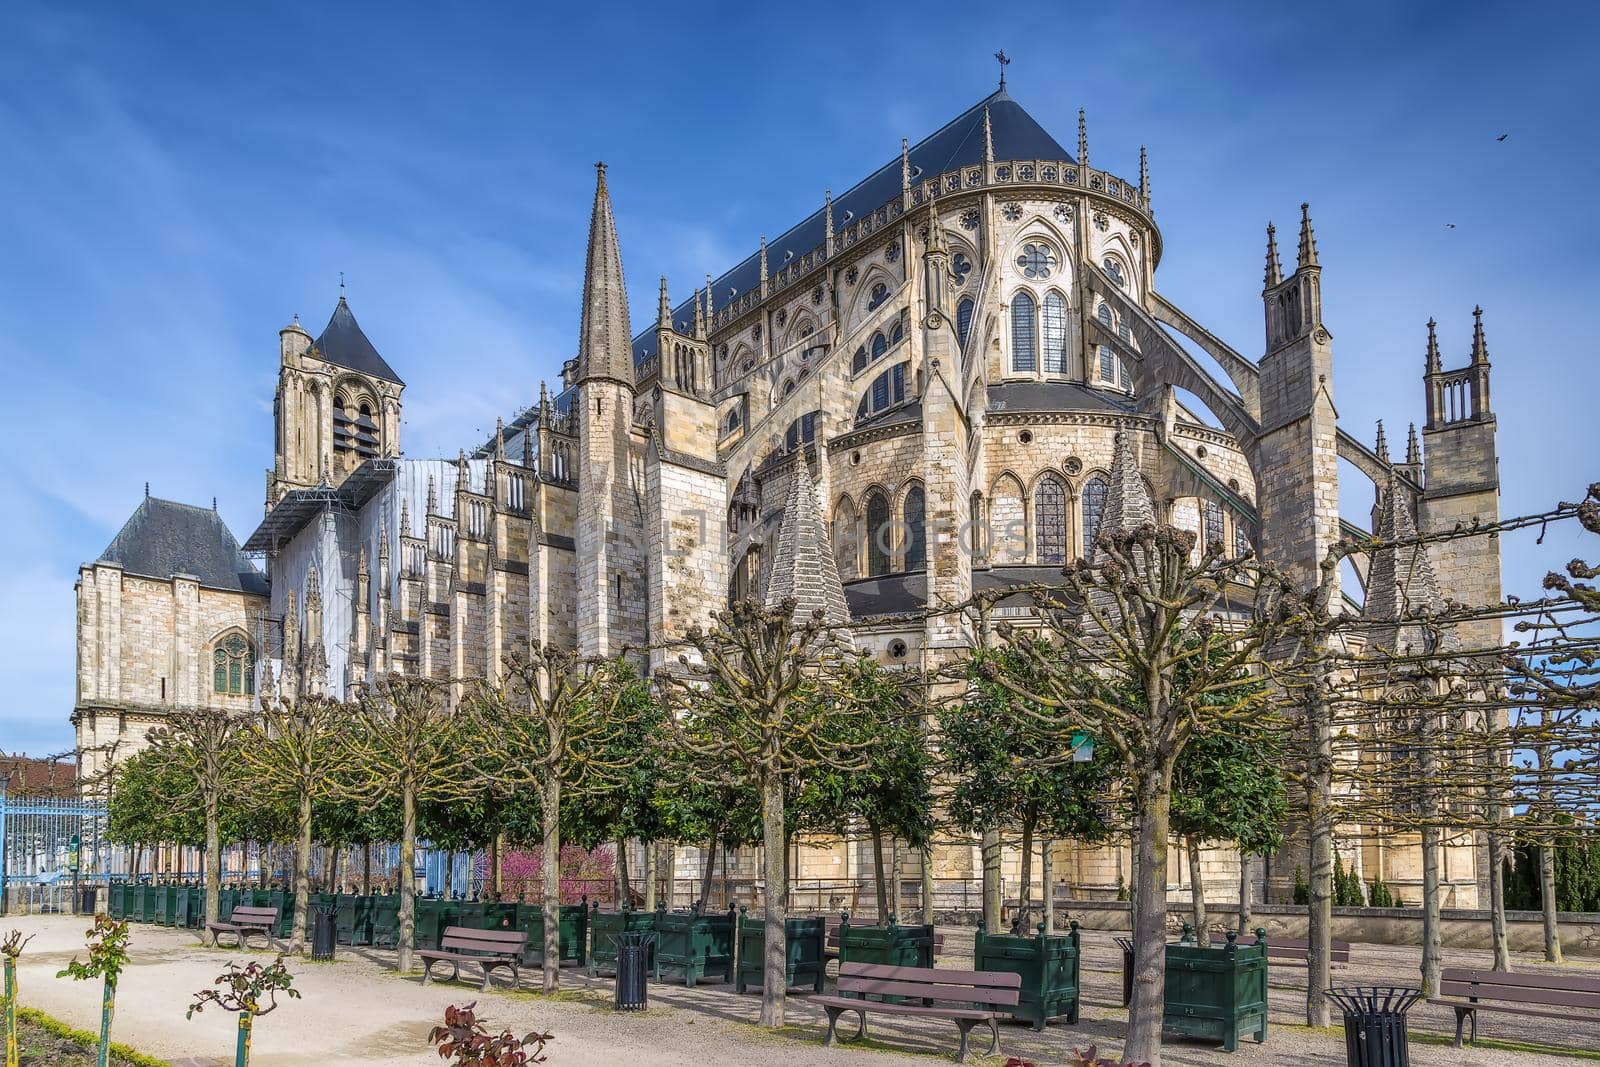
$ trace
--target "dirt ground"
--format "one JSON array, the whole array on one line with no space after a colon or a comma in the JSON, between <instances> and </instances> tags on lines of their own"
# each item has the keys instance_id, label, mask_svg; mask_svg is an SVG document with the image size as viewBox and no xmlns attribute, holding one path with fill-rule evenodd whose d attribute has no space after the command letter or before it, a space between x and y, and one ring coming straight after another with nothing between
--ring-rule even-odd
<instances>
[{"instance_id":1,"label":"dirt ground","mask_svg":"<svg viewBox=\"0 0 1600 1067\"><path fill-rule=\"evenodd\" d=\"M717 982L692 989L669 983L651 986L648 1013L613 1013L611 981L564 969L563 991L553 998L503 987L481 995L475 982L429 983L393 972L393 952L341 947L334 963L291 962L303 999L290 1001L256 1024L253 1067L339 1067L440 1064L425 1042L447 1005L478 1001L480 1014L520 1034L534 1028L555 1033L546 1053L554 1067L734 1064L779 1067L819 1064L889 1065L953 1061L956 1033L948 1023L873 1017L868 1024L870 1047L820 1046L823 1015L798 994L789 997L789 1028L777 1034L757 1030L758 998ZM269 955L203 948L194 932L134 924L131 962L119 985L114 1039L180 1067L231 1065L235 1020L212 1009L188 1022L183 1014L194 992L211 983L227 963ZM1422 1004L1411 1013L1411 1062L1419 1066L1551 1065L1600 1048L1600 1019L1557 1021L1484 1014L1480 1036L1546 1046L1551 1054L1495 1049L1450 1049L1454 1013ZM1119 1047L1126 1016L1120 1005L1120 955L1108 933L1085 934L1083 1019L1075 1028L1058 1023L1039 1035L1020 1025L1004 1026L999 1057L971 1056L967 1062L996 1067L1010 1054L1045 1064L1064 1064L1070 1048L1096 1042L1104 1052ZM1284 966L1273 971L1269 1039L1263 1046L1247 1041L1232 1055L1202 1043L1169 1041L1162 1056L1168 1065L1228 1064L1306 1066L1344 1063L1343 1030L1314 1031L1294 1023L1303 1016L1303 973ZM16 927L36 936L19 963L19 1000L80 1028L98 1029L99 985L54 977L83 942L86 920L56 915L0 919L0 929ZM1407 984L1416 977L1417 949L1358 944L1349 965L1336 969L1336 984ZM971 931L950 928L940 966L970 966ZM1451 950L1446 965L1487 963L1486 954ZM1600 961L1567 965L1600 974ZM1519 970L1544 966L1518 958Z\"/></svg>"}]
</instances>

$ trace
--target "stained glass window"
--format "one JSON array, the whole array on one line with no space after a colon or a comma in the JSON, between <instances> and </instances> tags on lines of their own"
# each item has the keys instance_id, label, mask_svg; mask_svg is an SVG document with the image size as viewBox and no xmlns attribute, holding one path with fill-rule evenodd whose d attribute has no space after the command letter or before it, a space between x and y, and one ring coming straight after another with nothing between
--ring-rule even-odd
<instances>
[{"instance_id":1,"label":"stained glass window","mask_svg":"<svg viewBox=\"0 0 1600 1067\"><path fill-rule=\"evenodd\" d=\"M858 348L852 359L852 372L857 372L863 369L868 365L869 360L866 347L864 345Z\"/></svg>"},{"instance_id":2,"label":"stained glass window","mask_svg":"<svg viewBox=\"0 0 1600 1067\"><path fill-rule=\"evenodd\" d=\"M889 342L891 346L898 343L903 340L904 334L903 322L897 320L892 327L889 336Z\"/></svg>"},{"instance_id":3,"label":"stained glass window","mask_svg":"<svg viewBox=\"0 0 1600 1067\"><path fill-rule=\"evenodd\" d=\"M971 260L965 253L956 252L952 260L952 270L958 287L964 285L968 276L974 267Z\"/></svg>"},{"instance_id":4,"label":"stained glass window","mask_svg":"<svg viewBox=\"0 0 1600 1067\"><path fill-rule=\"evenodd\" d=\"M925 495L921 486L915 486L908 492L903 505L903 521L905 532L904 571L922 570L926 564L925 519Z\"/></svg>"},{"instance_id":5,"label":"stained glass window","mask_svg":"<svg viewBox=\"0 0 1600 1067\"><path fill-rule=\"evenodd\" d=\"M1116 258L1108 256L1103 259L1103 267L1106 274L1117 286L1126 288L1126 281L1121 264Z\"/></svg>"},{"instance_id":6,"label":"stained glass window","mask_svg":"<svg viewBox=\"0 0 1600 1067\"><path fill-rule=\"evenodd\" d=\"M1043 311L1044 370L1048 373L1064 373L1066 369L1066 301L1059 292L1052 291L1045 296Z\"/></svg>"},{"instance_id":7,"label":"stained glass window","mask_svg":"<svg viewBox=\"0 0 1600 1067\"><path fill-rule=\"evenodd\" d=\"M1037 562L1041 564L1062 564L1066 562L1067 545L1066 538L1066 491L1062 480L1053 474L1047 474L1036 486L1034 499L1036 552Z\"/></svg>"},{"instance_id":8,"label":"stained glass window","mask_svg":"<svg viewBox=\"0 0 1600 1067\"><path fill-rule=\"evenodd\" d=\"M891 568L890 553L890 509L887 497L881 493L875 493L868 497L866 504L866 531L868 539L867 554L867 570L869 576L887 574Z\"/></svg>"},{"instance_id":9,"label":"stained glass window","mask_svg":"<svg viewBox=\"0 0 1600 1067\"><path fill-rule=\"evenodd\" d=\"M1037 353L1035 315L1035 302L1032 295L1022 290L1014 296L1011 307L1012 319L1012 370L1017 371L1034 371L1037 367Z\"/></svg>"},{"instance_id":10,"label":"stained glass window","mask_svg":"<svg viewBox=\"0 0 1600 1067\"><path fill-rule=\"evenodd\" d=\"M1056 261L1055 254L1049 246L1042 243L1029 243L1024 245L1023 249L1017 260L1017 264L1027 278L1034 279L1046 279L1052 276Z\"/></svg>"},{"instance_id":11,"label":"stained glass window","mask_svg":"<svg viewBox=\"0 0 1600 1067\"><path fill-rule=\"evenodd\" d=\"M869 300L867 307L869 311L874 310L881 305L888 299L889 293L888 286L883 283L877 283L872 287Z\"/></svg>"},{"instance_id":12,"label":"stained glass window","mask_svg":"<svg viewBox=\"0 0 1600 1067\"><path fill-rule=\"evenodd\" d=\"M871 355L873 360L880 358L887 352L889 346L888 341L884 335L880 332L874 335L871 344Z\"/></svg>"},{"instance_id":13,"label":"stained glass window","mask_svg":"<svg viewBox=\"0 0 1600 1067\"><path fill-rule=\"evenodd\" d=\"M1234 554L1239 557L1243 557L1251 551L1251 544L1248 534L1242 525L1236 522L1234 530Z\"/></svg>"},{"instance_id":14,"label":"stained glass window","mask_svg":"<svg viewBox=\"0 0 1600 1067\"><path fill-rule=\"evenodd\" d=\"M215 649L213 655L213 685L215 693L229 695L254 695L254 655L249 645L243 637L236 633L224 639Z\"/></svg>"},{"instance_id":15,"label":"stained glass window","mask_svg":"<svg viewBox=\"0 0 1600 1067\"><path fill-rule=\"evenodd\" d=\"M1109 345L1101 344L1099 348L1099 377L1105 384L1117 385L1117 362L1114 353ZM1113 327L1114 321L1112 314L1108 306L1102 302L1097 309L1097 318L1102 325L1109 329Z\"/></svg>"},{"instance_id":16,"label":"stained glass window","mask_svg":"<svg viewBox=\"0 0 1600 1067\"><path fill-rule=\"evenodd\" d=\"M971 297L961 299L957 306L956 317L956 326L959 343L963 349L967 347L975 307L975 303Z\"/></svg>"},{"instance_id":17,"label":"stained glass window","mask_svg":"<svg viewBox=\"0 0 1600 1067\"><path fill-rule=\"evenodd\" d=\"M1085 557L1092 555L1093 545L1098 533L1108 491L1108 481L1102 476L1096 475L1084 485L1081 501L1081 528L1083 532L1083 552Z\"/></svg>"},{"instance_id":18,"label":"stained glass window","mask_svg":"<svg viewBox=\"0 0 1600 1067\"><path fill-rule=\"evenodd\" d=\"M1213 542L1222 544L1224 535L1224 522L1222 509L1219 505L1208 500L1204 505L1203 512L1205 545L1208 549Z\"/></svg>"}]
</instances>

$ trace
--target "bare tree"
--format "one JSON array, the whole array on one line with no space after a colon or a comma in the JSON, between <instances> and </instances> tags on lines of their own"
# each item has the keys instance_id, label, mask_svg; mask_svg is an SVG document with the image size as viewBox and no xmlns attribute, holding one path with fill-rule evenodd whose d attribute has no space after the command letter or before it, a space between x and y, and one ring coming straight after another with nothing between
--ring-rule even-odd
<instances>
[{"instance_id":1,"label":"bare tree","mask_svg":"<svg viewBox=\"0 0 1600 1067\"><path fill-rule=\"evenodd\" d=\"M217 922L221 881L221 850L220 809L226 792L237 787L240 777L240 736L249 721L218 708L175 708L166 717L164 726L150 734L151 749L176 768L191 787L182 795L162 798L174 803L199 802L203 810L205 841L205 894L204 915L206 924Z\"/></svg>"}]
</instances>

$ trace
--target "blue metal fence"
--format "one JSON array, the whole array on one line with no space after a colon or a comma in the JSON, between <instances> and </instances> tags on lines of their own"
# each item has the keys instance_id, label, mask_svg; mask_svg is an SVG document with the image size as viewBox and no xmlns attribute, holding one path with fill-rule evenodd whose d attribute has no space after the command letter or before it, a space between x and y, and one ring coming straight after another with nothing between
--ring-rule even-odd
<instances>
[{"instance_id":1,"label":"blue metal fence","mask_svg":"<svg viewBox=\"0 0 1600 1067\"><path fill-rule=\"evenodd\" d=\"M69 912L75 910L73 890L106 885L114 874L113 851L105 836L108 822L107 806L74 798L11 796L0 788L0 911L42 911Z\"/></svg>"}]
</instances>

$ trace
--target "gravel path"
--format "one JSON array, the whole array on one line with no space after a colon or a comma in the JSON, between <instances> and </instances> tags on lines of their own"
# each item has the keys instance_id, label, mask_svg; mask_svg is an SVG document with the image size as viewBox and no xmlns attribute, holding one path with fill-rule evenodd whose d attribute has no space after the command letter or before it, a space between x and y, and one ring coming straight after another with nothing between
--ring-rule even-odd
<instances>
[{"instance_id":1,"label":"gravel path","mask_svg":"<svg viewBox=\"0 0 1600 1067\"><path fill-rule=\"evenodd\" d=\"M426 1046L426 1035L448 1004L478 1001L481 1014L520 1033L537 1027L555 1032L548 1051L553 1067L738 1064L750 1067L796 1067L811 1064L894 1065L952 1061L956 1035L949 1024L874 1018L868 1024L872 1048L820 1047L822 1013L791 996L788 1029L774 1035L755 1029L759 998L738 996L719 983L688 989L670 983L652 987L649 1013L611 1013L611 981L563 971L563 992L555 998L497 990L483 995L470 983L420 985L419 979L395 976L392 952L340 947L337 963L291 963L302 998L257 1023L253 1067L339 1067L441 1064ZM201 947L193 932L134 925L133 960L118 989L115 1039L181 1067L224 1067L231 1062L235 1020L212 1010L187 1022L183 1014L193 992L209 984L228 962L264 956ZM1002 1056L968 1061L996 1067L1010 1054L1061 1065L1071 1046L1097 1042L1105 1051L1119 1046L1126 1016L1120 1005L1120 955L1108 933L1085 934L1084 1015L1079 1027L1053 1026L1042 1035L1017 1025L1002 1028ZM1201 1044L1172 1042L1164 1050L1165 1064L1280 1065L1294 1067L1343 1063L1342 1030L1314 1031L1293 1024L1303 1016L1303 972L1281 967L1274 972L1269 1041L1260 1047L1247 1040L1233 1056ZM20 961L20 1001L85 1029L98 1029L99 985L54 978L83 942L84 919L35 916L0 921L36 935ZM1416 1066L1546 1066L1572 1059L1558 1051L1600 1049L1600 1021L1561 1022L1485 1014L1480 1035L1555 1046L1556 1055L1451 1048L1412 1041L1411 1059ZM1416 975L1416 948L1357 945L1350 966L1336 969L1335 981L1404 984ZM1422 1005L1411 1013L1412 1031L1453 1032L1453 1012ZM940 965L964 968L970 964L971 931L951 928ZM1449 964L1488 963L1486 954L1450 949ZM1518 958L1519 970L1544 966ZM1600 964L1575 965L1600 974Z\"/></svg>"}]
</instances>

